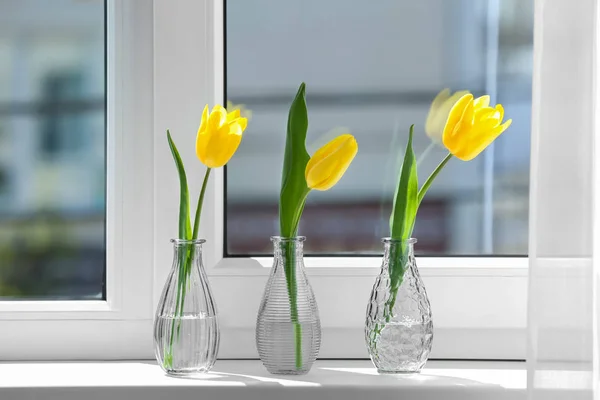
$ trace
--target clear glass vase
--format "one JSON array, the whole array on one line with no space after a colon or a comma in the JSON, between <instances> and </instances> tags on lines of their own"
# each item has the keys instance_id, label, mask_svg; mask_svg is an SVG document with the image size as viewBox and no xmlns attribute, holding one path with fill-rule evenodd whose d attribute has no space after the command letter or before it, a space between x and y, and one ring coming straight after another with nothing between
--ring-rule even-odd
<instances>
[{"instance_id":1,"label":"clear glass vase","mask_svg":"<svg viewBox=\"0 0 600 400\"><path fill-rule=\"evenodd\" d=\"M274 247L274 262L259 310L256 328L256 342L259 356L268 371L273 374L301 375L307 373L316 359L319 351L321 340L321 329L317 305L314 294L306 276L303 258L303 247L304 237L287 238L277 237L271 237Z\"/></svg>"},{"instance_id":2,"label":"clear glass vase","mask_svg":"<svg viewBox=\"0 0 600 400\"><path fill-rule=\"evenodd\" d=\"M425 364L431 350L433 335L433 328L431 308L423 282L420 277L414 255L415 238L404 241L384 238L384 255L380 273L374 284L367 309L365 333L366 344L372 361L380 373L406 373L419 372Z\"/></svg>"},{"instance_id":3,"label":"clear glass vase","mask_svg":"<svg viewBox=\"0 0 600 400\"><path fill-rule=\"evenodd\" d=\"M173 265L161 295L154 321L154 339L156 359L165 372L171 375L183 376L192 375L209 371L215 362L219 346L220 334L215 303L202 262L202 245L204 240L187 240L173 239L174 251Z\"/></svg>"}]
</instances>

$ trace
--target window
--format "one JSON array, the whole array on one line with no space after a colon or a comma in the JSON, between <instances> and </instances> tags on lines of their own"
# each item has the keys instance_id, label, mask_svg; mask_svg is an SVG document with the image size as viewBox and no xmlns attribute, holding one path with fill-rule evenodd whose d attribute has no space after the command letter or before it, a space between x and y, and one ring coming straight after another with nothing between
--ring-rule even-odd
<instances>
[{"instance_id":1,"label":"window","mask_svg":"<svg viewBox=\"0 0 600 400\"><path fill-rule=\"evenodd\" d=\"M558 29L561 14L568 13L568 29L578 23L569 1L552 7L554 25L538 30L549 17L536 7L536 44L532 47L532 2L501 0L379 1L366 7L360 2L333 10L329 0L316 12L317 1L287 2L288 9L277 2L253 0L200 1L54 0L52 9L40 0L0 1L0 26L11 26L21 9L28 21L65 34L70 23L58 24L53 12L70 19L79 10L95 10L90 16L98 25L77 17L72 24L97 29L100 34L81 62L71 62L78 52L46 52L36 67L55 61L63 68L38 71L35 97L15 98L12 83L13 39L0 35L0 216L13 218L15 211L5 212L6 204L21 204L13 197L31 183L15 172L16 165L34 166L15 157L13 119L30 129L36 163L73 166L75 174L89 174L84 191L59 190L54 205L80 204L78 210L95 210L103 221L90 242L102 250L96 271L106 271L102 279L91 279L96 286L77 285L78 294L53 283L43 292L5 296L0 303L0 356L4 359L144 359L153 358L151 331L154 308L171 265L172 250L168 241L177 234L178 181L164 133L169 127L178 144L193 140L204 104L225 103L224 91L232 102L245 103L255 113L246 137L227 171L214 170L205 201L200 236L206 239L204 261L219 309L222 332L220 358L256 358L254 332L257 311L271 263L268 237L277 231L276 204L287 107L299 81L307 80L311 120L309 144L313 150L331 129L346 127L358 136L361 156L333 192L313 197L312 211L306 210L303 229L309 229L309 218L331 218L326 227L340 229L338 209L360 212L361 223L343 226L344 230L355 229L359 242L331 240L344 233L329 232L322 245L315 239L305 264L318 301L323 331L322 358L365 357L364 322L366 302L380 263L379 253L392 177L373 176L368 163L384 156L381 142L370 140L370 120L376 115L376 137L390 144L398 120L398 146L409 123L421 124L419 151L428 147L421 130L430 99L443 87L493 92L517 122L494 147L493 155L475 163L452 162L471 189L467 200L459 198L455 170L438 180L417 233L425 256L417 259L435 314L434 358L525 358L527 258L502 256L527 254L526 234L557 229L549 218L527 227L527 197L529 182L529 121L540 130L538 112L543 112L545 125L568 131L570 122L557 110L564 100L540 95L547 85L558 93L569 84L568 73L582 75L582 88L592 73L569 62L558 63L572 43L590 43L589 30ZM391 6L408 7L395 23L387 11L373 29L390 31L366 44L361 39L348 44L344 35L371 34L354 19L375 17ZM568 180L534 172L554 154L538 143L532 147L532 189L543 178L545 187L565 188ZM194 147L181 145L192 193L198 193L204 171L194 160ZM573 111L579 104L592 104L587 93L569 90ZM348 192L355 183L382 182L364 191L369 199ZM294 54L277 55L293 44L310 56L297 61ZM395 46L411 56L399 61L386 51ZM48 235L49 215L42 215L46 236L55 241L61 234ZM382 63L390 57L398 68L384 72ZM548 196L532 199L532 205L553 204ZM412 58L421 61L428 56L435 60L417 69ZM474 56L466 68L456 53ZM352 59L356 46L371 57ZM241 180L244 169L252 171L253 182ZM408 24L411 41L397 36ZM457 238L464 228L478 239ZM253 195L242 199L241 192L252 185ZM60 275L61 282L70 285L72 276ZM77 35L77 44L85 43L89 36ZM75 244L92 238L77 234ZM435 162L437 149L430 150L428 158ZM1 257L0 272L10 262ZM65 262L47 273L61 272ZM349 7L361 10L353 19ZM64 183L74 180L63 171ZM311 31L322 32L316 41ZM585 45L580 53L591 54ZM79 129L90 134L77 136Z\"/></svg>"},{"instance_id":2,"label":"window","mask_svg":"<svg viewBox=\"0 0 600 400\"><path fill-rule=\"evenodd\" d=\"M105 26L103 1L80 2L64 0L53 1L51 8L45 0L27 0L18 2L0 1L2 28L0 35L0 123L2 130L0 143L0 298L8 299L103 299L105 286L105 181Z\"/></svg>"},{"instance_id":3,"label":"window","mask_svg":"<svg viewBox=\"0 0 600 400\"><path fill-rule=\"evenodd\" d=\"M431 101L443 87L490 94L494 102L502 103L514 125L481 156L469 163L453 160L430 190L421 207L414 234L419 240L416 251L429 255L527 255L528 228L529 151L533 41L533 1L425 0L389 0L373 2L321 1L313 0L272 3L258 0L226 0L227 100L247 105L253 117L239 150L227 167L226 253L231 255L270 254L269 236L278 233L278 198L287 113L299 82L306 81L309 116L308 150L309 154L337 133L347 129L356 136L360 150L355 161L339 184L327 193L314 192L309 197L299 231L308 238L305 252L314 254L381 253L380 238L388 235L388 225L398 166L398 154L403 154L410 124L416 123L415 152L420 155L419 170L422 183L444 156L444 148L432 145L423 128Z\"/></svg>"}]
</instances>

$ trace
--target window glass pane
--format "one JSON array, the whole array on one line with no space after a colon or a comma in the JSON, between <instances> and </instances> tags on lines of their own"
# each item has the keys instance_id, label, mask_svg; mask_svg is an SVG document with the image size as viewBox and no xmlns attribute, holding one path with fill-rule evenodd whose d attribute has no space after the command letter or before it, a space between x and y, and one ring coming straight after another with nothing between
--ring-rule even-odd
<instances>
[{"instance_id":1,"label":"window glass pane","mask_svg":"<svg viewBox=\"0 0 600 400\"><path fill-rule=\"evenodd\" d=\"M104 297L105 248L105 5L103 0L78 1L74 0L0 0L0 297L22 299L100 299Z\"/></svg>"},{"instance_id":2,"label":"window glass pane","mask_svg":"<svg viewBox=\"0 0 600 400\"><path fill-rule=\"evenodd\" d=\"M512 127L481 155L470 163L453 159L435 181L420 209L414 234L420 254L443 255L527 255L530 127L533 32L533 0L379 0L374 2L337 0L302 0L279 2L267 0L226 0L226 99L247 105L253 116L238 152L227 167L226 226L226 249L228 254L258 254L271 252L269 236L278 233L278 201L288 108L300 82L306 81L309 122L307 145L310 153L337 133L348 131L356 136L360 153L339 184L328 192L311 192L299 230L307 238L306 251L313 254L380 253L380 238L389 235L388 219L396 183L397 160L403 153L410 124L415 124L415 151L419 159L419 175L421 184L445 155L445 149L431 144L423 129L431 101L441 89L469 90L476 95L491 94L492 101L504 104L506 117L514 119Z\"/></svg>"}]
</instances>

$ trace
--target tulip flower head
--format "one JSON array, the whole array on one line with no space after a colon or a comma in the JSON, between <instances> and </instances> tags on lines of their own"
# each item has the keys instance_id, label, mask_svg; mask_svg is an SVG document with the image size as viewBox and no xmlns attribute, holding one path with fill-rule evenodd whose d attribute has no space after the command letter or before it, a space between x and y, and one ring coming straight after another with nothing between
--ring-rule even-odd
<instances>
[{"instance_id":1,"label":"tulip flower head","mask_svg":"<svg viewBox=\"0 0 600 400\"><path fill-rule=\"evenodd\" d=\"M503 123L504 111L502 105L498 104L494 107L489 106L490 96L482 96L475 100L471 93L462 96L453 106L448 116L443 132L443 144L454 156L464 161L472 160L480 153L511 125L512 120L510 119Z\"/></svg>"},{"instance_id":2,"label":"tulip flower head","mask_svg":"<svg viewBox=\"0 0 600 400\"><path fill-rule=\"evenodd\" d=\"M306 165L305 175L307 186L311 189L322 191L326 191L335 185L342 177L356 155L358 151L358 144L354 137L350 134L343 134L330 141L315 152Z\"/></svg>"},{"instance_id":3,"label":"tulip flower head","mask_svg":"<svg viewBox=\"0 0 600 400\"><path fill-rule=\"evenodd\" d=\"M432 103L425 124L425 131L432 141L441 145L443 132L446 121L451 110L454 105L460 98L469 93L468 91L458 91L453 94L452 95L450 90L446 88L439 92Z\"/></svg>"},{"instance_id":4,"label":"tulip flower head","mask_svg":"<svg viewBox=\"0 0 600 400\"><path fill-rule=\"evenodd\" d=\"M229 112L220 105L215 105L209 114L208 104L204 109L200 126L198 130L196 141L196 153L199 160L209 168L217 168L226 164L231 158L237 149L242 139L242 134L246 128L247 124L247 118L241 116L239 108Z\"/></svg>"}]
</instances>

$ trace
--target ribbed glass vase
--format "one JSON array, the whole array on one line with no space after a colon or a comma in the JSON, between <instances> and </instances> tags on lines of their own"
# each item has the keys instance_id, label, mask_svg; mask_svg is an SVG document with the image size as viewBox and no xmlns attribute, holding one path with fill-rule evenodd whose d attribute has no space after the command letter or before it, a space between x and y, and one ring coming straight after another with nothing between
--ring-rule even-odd
<instances>
[{"instance_id":1,"label":"ribbed glass vase","mask_svg":"<svg viewBox=\"0 0 600 400\"><path fill-rule=\"evenodd\" d=\"M299 375L307 373L316 359L319 351L321 340L321 329L317 305L314 294L306 276L303 258L303 247L304 237L285 238L279 237L271 237L274 247L274 262L259 310L256 328L256 342L259 356L269 373L278 374Z\"/></svg>"},{"instance_id":2,"label":"ribbed glass vase","mask_svg":"<svg viewBox=\"0 0 600 400\"><path fill-rule=\"evenodd\" d=\"M384 238L384 255L380 273L375 282L367 309L365 335L367 347L372 361L380 373L404 373L419 372L425 364L431 350L433 335L433 324L430 304L425 288L418 271L414 254L415 239L404 241Z\"/></svg>"},{"instance_id":3,"label":"ribbed glass vase","mask_svg":"<svg viewBox=\"0 0 600 400\"><path fill-rule=\"evenodd\" d=\"M188 240L173 239L174 253L173 264L162 293L155 316L154 331L155 356L160 366L170 375L187 376L209 371L215 362L219 346L220 334L215 303L202 262L202 245L204 240Z\"/></svg>"}]
</instances>

